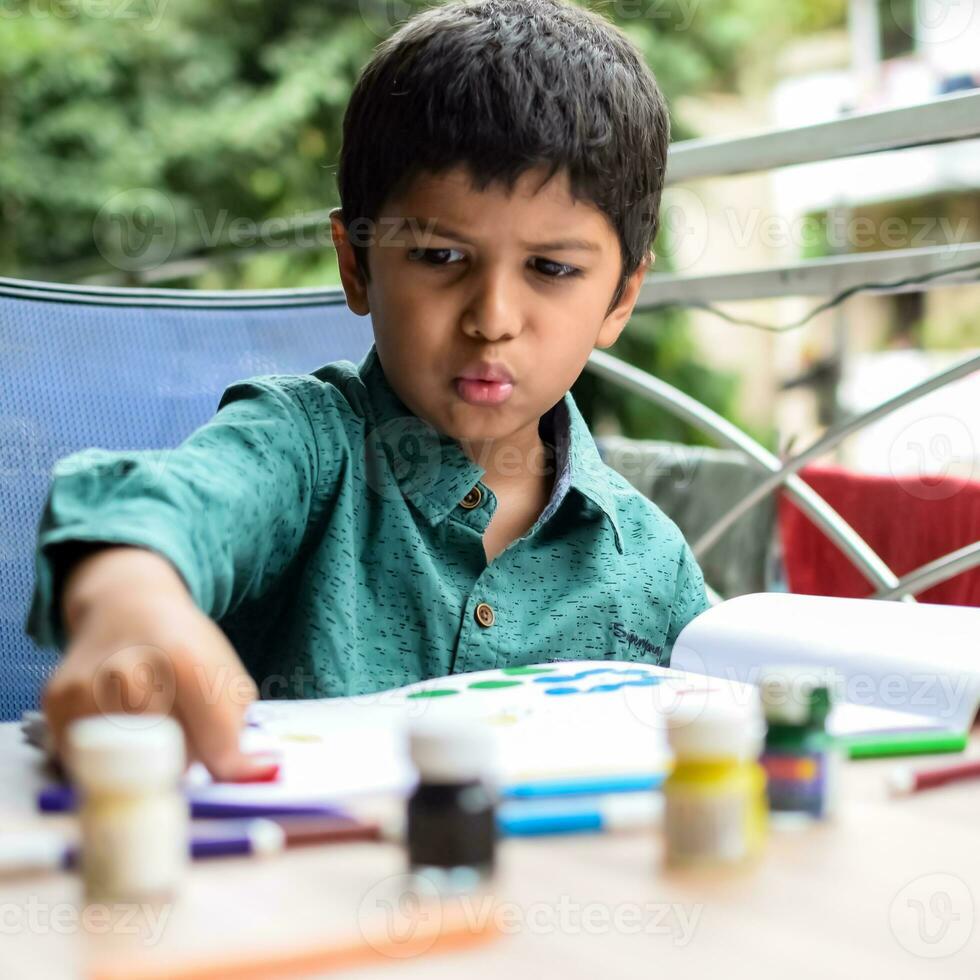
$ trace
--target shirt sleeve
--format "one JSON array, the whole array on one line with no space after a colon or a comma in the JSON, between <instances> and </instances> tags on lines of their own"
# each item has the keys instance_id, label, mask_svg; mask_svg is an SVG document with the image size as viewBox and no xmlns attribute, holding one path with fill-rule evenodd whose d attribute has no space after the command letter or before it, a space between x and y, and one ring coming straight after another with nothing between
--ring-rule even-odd
<instances>
[{"instance_id":1,"label":"shirt sleeve","mask_svg":"<svg viewBox=\"0 0 980 980\"><path fill-rule=\"evenodd\" d=\"M683 540L679 562L664 655L660 662L664 666L669 666L673 647L677 637L685 626L698 615L710 607L705 587L702 571L688 543Z\"/></svg>"},{"instance_id":2,"label":"shirt sleeve","mask_svg":"<svg viewBox=\"0 0 980 980\"><path fill-rule=\"evenodd\" d=\"M41 646L65 646L57 591L61 578L58 562L67 560L71 552L65 542L99 542L140 546L161 554L177 568L198 607L217 620L246 599L261 596L297 554L310 522L323 459L317 446L332 433L315 431L300 392L302 378L269 376L238 383L225 390L215 416L175 449L125 452L90 449L69 456L55 463L50 490L41 516L36 553L36 577L27 631Z\"/></svg>"}]
</instances>

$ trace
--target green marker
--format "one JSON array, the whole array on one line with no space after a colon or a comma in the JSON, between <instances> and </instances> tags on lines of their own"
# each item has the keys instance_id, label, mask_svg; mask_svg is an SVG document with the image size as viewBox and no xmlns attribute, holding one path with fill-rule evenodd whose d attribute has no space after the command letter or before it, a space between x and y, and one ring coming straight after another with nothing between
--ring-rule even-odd
<instances>
[{"instance_id":1,"label":"green marker","mask_svg":"<svg viewBox=\"0 0 980 980\"><path fill-rule=\"evenodd\" d=\"M968 741L968 735L946 730L919 732L871 733L866 735L846 736L839 739L851 759L886 757L891 756L954 752L964 751Z\"/></svg>"}]
</instances>

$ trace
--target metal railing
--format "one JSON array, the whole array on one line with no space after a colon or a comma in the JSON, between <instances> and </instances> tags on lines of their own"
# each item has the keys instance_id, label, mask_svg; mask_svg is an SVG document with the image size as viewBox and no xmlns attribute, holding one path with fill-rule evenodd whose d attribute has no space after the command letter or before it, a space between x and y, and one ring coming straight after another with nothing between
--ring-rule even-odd
<instances>
[{"instance_id":1,"label":"metal railing","mask_svg":"<svg viewBox=\"0 0 980 980\"><path fill-rule=\"evenodd\" d=\"M740 517L771 493L783 489L872 584L875 598L914 601L914 594L980 565L980 541L942 556L899 578L862 538L816 491L795 474L806 464L858 430L934 390L980 370L980 356L969 357L870 409L832 427L806 448L782 461L737 427L681 391L600 350L590 357L589 369L603 379L653 401L721 443L743 451L749 463L767 474L758 485L730 508L692 544L695 555L701 559ZM980 137L980 92L944 97L925 104L852 116L836 121L725 140L692 140L673 145L669 156L667 184L699 178L724 176ZM980 242L828 257L778 268L706 275L650 275L642 287L636 308L642 311L669 305L704 306L713 302L795 296L842 296L859 290L880 293L980 281Z\"/></svg>"}]
</instances>

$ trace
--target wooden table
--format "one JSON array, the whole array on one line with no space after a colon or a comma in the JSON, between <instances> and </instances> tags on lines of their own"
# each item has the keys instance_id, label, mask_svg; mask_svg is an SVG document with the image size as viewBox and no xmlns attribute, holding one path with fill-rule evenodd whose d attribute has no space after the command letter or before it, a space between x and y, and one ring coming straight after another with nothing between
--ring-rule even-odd
<instances>
[{"instance_id":1,"label":"wooden table","mask_svg":"<svg viewBox=\"0 0 980 980\"><path fill-rule=\"evenodd\" d=\"M880 976L890 979L980 978L980 783L962 783L897 801L887 797L882 776L895 761L865 761L845 766L841 815L833 824L772 833L764 858L753 867L729 873L666 873L661 867L662 843L658 832L511 840L501 844L500 871L489 893L473 900L465 911L474 923L485 917L496 923L496 936L460 949L396 958L385 953L341 973L359 978L483 980L633 978L637 977L824 980ZM298 849L270 859L225 859L194 864L179 899L162 913L132 921L97 919L83 924L78 879L64 872L0 881L0 977L6 980L92 976L179 976L177 965L237 955L239 967L214 969L213 977L286 975L260 966L263 958L374 932L401 882L404 868L400 848L386 844L354 844ZM36 815L33 798L43 779L38 753L22 744L16 725L0 725L0 827L72 826L72 817ZM967 754L980 758L980 734L975 734ZM918 759L922 763L954 761L947 756Z\"/></svg>"}]
</instances>

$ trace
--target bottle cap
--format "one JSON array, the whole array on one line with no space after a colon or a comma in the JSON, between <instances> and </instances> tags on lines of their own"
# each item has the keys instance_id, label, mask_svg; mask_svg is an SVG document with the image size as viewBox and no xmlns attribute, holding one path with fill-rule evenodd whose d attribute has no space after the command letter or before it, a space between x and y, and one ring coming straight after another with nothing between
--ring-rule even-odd
<instances>
[{"instance_id":1,"label":"bottle cap","mask_svg":"<svg viewBox=\"0 0 980 980\"><path fill-rule=\"evenodd\" d=\"M182 775L185 765L185 743L181 727L172 717L160 715L110 714L79 719L70 725L67 732L67 763L72 776L84 790L125 791L153 790L174 785Z\"/></svg>"},{"instance_id":2,"label":"bottle cap","mask_svg":"<svg viewBox=\"0 0 980 980\"><path fill-rule=\"evenodd\" d=\"M409 730L409 749L411 759L424 782L459 782L487 778L493 774L495 759L495 746L492 733L480 723L443 720L437 722L418 723Z\"/></svg>"},{"instance_id":3,"label":"bottle cap","mask_svg":"<svg viewBox=\"0 0 980 980\"><path fill-rule=\"evenodd\" d=\"M836 675L832 668L798 664L782 664L763 667L758 684L767 721L772 724L823 727L830 710L832 690L836 681Z\"/></svg>"},{"instance_id":4,"label":"bottle cap","mask_svg":"<svg viewBox=\"0 0 980 980\"><path fill-rule=\"evenodd\" d=\"M683 703L667 717L668 741L677 759L756 759L764 743L765 727L758 698L754 696L744 703L725 700L709 700L703 703L691 702Z\"/></svg>"}]
</instances>

